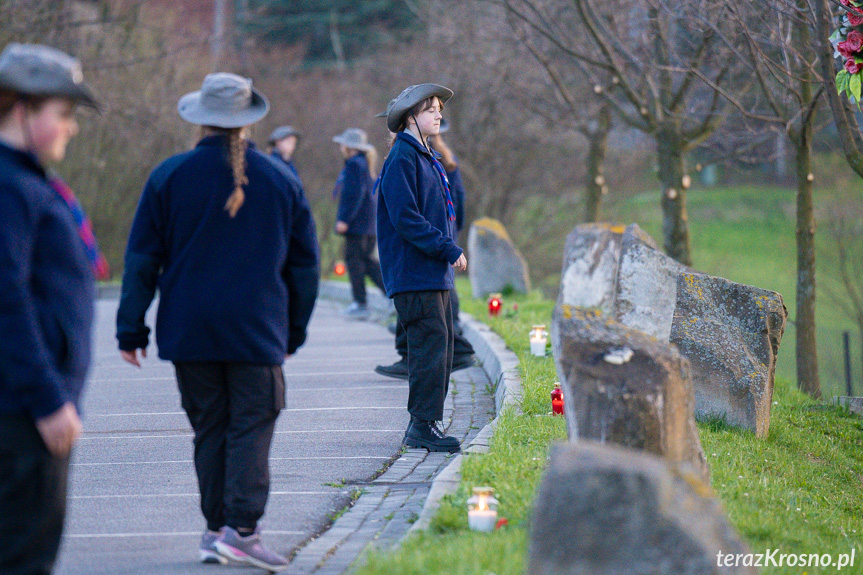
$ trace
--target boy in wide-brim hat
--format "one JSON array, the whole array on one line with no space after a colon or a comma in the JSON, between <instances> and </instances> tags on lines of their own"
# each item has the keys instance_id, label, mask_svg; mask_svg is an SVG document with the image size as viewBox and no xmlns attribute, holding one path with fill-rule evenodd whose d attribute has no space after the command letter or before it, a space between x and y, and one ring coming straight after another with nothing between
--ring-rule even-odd
<instances>
[{"instance_id":1,"label":"boy in wide-brim hat","mask_svg":"<svg viewBox=\"0 0 863 575\"><path fill-rule=\"evenodd\" d=\"M82 429L79 414L80 400L91 358L91 336L96 292L94 274L107 275L107 266L96 245L91 226L70 188L46 170L46 166L63 160L68 142L79 132L74 113L76 104L97 108L96 100L83 78L80 61L58 50L42 45L12 43L0 55L0 287L0 445L3 451L0 461L0 573L50 573L59 548L65 516L70 452Z\"/></svg>"},{"instance_id":2,"label":"boy in wide-brim hat","mask_svg":"<svg viewBox=\"0 0 863 575\"><path fill-rule=\"evenodd\" d=\"M453 318L449 292L454 286L454 268L465 270L467 263L463 251L455 242L455 213L446 172L429 147L427 138L439 132L443 106L453 93L448 88L434 84L420 84L405 88L388 107L386 119L388 129L397 135L382 170L378 200L377 227L381 268L387 296L393 298L399 320L407 333L409 384L408 410L412 418L404 436L404 445L438 451L460 451L459 439L444 434L438 423L443 417L443 407L453 362Z\"/></svg>"}]
</instances>

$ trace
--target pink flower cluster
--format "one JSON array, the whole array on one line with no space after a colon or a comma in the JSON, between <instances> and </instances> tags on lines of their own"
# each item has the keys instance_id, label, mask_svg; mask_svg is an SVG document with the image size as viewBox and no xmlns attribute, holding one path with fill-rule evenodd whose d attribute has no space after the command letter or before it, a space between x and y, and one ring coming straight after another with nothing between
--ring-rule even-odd
<instances>
[{"instance_id":1,"label":"pink flower cluster","mask_svg":"<svg viewBox=\"0 0 863 575\"><path fill-rule=\"evenodd\" d=\"M836 49L846 60L844 66L846 71L850 74L856 74L863 71L863 63L856 62L856 57L863 59L863 32L853 29L848 32L846 38L836 44ZM863 8L859 7L850 0L839 0L841 4L849 8L845 16L850 27L855 27L863 25Z\"/></svg>"}]
</instances>

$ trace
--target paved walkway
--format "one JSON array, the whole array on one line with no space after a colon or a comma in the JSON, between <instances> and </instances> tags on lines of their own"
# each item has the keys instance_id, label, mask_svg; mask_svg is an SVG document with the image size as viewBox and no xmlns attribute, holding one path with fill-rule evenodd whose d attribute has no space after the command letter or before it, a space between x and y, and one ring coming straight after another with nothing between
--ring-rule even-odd
<instances>
[{"instance_id":1,"label":"paved walkway","mask_svg":"<svg viewBox=\"0 0 863 575\"><path fill-rule=\"evenodd\" d=\"M373 366L397 360L391 335L381 324L345 321L336 312L341 305L322 299L316 308L306 346L285 364L289 404L279 420L271 455L271 495L263 522L265 541L278 551L294 556L289 573L343 573L372 539L377 546L391 546L403 536L421 510L433 476L447 463L449 456L411 449L401 455L401 439L407 423L407 383L376 375ZM98 302L95 360L84 405L84 435L73 458L68 519L57 575L73 575L263 573L257 569L197 564L197 545L204 526L192 460L192 432L180 407L172 366L151 356L140 371L121 361L113 339L116 299ZM487 395L488 377L477 367L456 373L446 407L450 430L467 444L492 416L492 399ZM357 503L328 531L334 519L355 499Z\"/></svg>"}]
</instances>

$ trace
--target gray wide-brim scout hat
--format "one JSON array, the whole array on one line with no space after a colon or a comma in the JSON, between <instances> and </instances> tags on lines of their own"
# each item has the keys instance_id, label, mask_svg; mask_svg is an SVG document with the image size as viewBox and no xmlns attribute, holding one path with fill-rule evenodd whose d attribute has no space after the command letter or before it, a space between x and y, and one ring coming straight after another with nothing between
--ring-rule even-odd
<instances>
[{"instance_id":1,"label":"gray wide-brim scout hat","mask_svg":"<svg viewBox=\"0 0 863 575\"><path fill-rule=\"evenodd\" d=\"M369 144L366 132L364 130L356 128L349 128L337 136L333 137L333 141L349 148L364 151L369 151L374 149L373 145Z\"/></svg>"},{"instance_id":2,"label":"gray wide-brim scout hat","mask_svg":"<svg viewBox=\"0 0 863 575\"><path fill-rule=\"evenodd\" d=\"M373 116L376 118L386 118L389 112L392 108L396 100L395 98L389 101L386 111L378 113Z\"/></svg>"},{"instance_id":3,"label":"gray wide-brim scout hat","mask_svg":"<svg viewBox=\"0 0 863 575\"><path fill-rule=\"evenodd\" d=\"M274 144L279 141L292 136L298 139L301 137L301 133L293 127L289 125L284 125L276 128L269 136L269 143Z\"/></svg>"},{"instance_id":4,"label":"gray wide-brim scout hat","mask_svg":"<svg viewBox=\"0 0 863 575\"><path fill-rule=\"evenodd\" d=\"M178 112L185 121L196 125L211 126L223 128L237 128L253 124L261 119L268 113L269 103L262 93L253 88L251 80L231 73L212 73L205 77L200 90L184 95L178 102Z\"/></svg>"},{"instance_id":5,"label":"gray wide-brim scout hat","mask_svg":"<svg viewBox=\"0 0 863 575\"><path fill-rule=\"evenodd\" d=\"M410 86L403 90L395 99L392 106L387 110L387 127L392 132L397 132L400 123L404 115L414 106L418 103L430 97L437 96L443 104L452 97L453 93L450 89L440 85L427 83Z\"/></svg>"},{"instance_id":6,"label":"gray wide-brim scout hat","mask_svg":"<svg viewBox=\"0 0 863 575\"><path fill-rule=\"evenodd\" d=\"M4 88L23 95L67 98L75 102L98 110L99 106L91 90L84 80L80 61L59 50L44 45L11 43L0 53L0 88Z\"/></svg>"}]
</instances>

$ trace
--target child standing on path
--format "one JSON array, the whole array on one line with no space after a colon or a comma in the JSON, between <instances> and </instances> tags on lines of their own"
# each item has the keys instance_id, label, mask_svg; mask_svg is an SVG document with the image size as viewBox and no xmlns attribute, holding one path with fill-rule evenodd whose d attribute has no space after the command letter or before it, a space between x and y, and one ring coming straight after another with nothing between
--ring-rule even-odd
<instances>
[{"instance_id":1,"label":"child standing on path","mask_svg":"<svg viewBox=\"0 0 863 575\"><path fill-rule=\"evenodd\" d=\"M293 175L302 183L297 170L293 162L293 157L296 151L301 135L296 129L289 125L284 125L276 128L270 135L269 139L270 153L272 157L285 163Z\"/></svg>"},{"instance_id":2,"label":"child standing on path","mask_svg":"<svg viewBox=\"0 0 863 575\"><path fill-rule=\"evenodd\" d=\"M456 438L444 435L437 422L443 419L443 411L453 360L453 318L449 292L453 287L453 267L463 270L468 266L463 250L455 244L455 213L448 181L443 167L429 148L426 138L439 132L443 105L453 95L450 89L434 84L421 84L406 88L388 108L387 125L390 131L397 134L382 171L378 203L377 224L381 265L387 296L393 297L399 320L407 333L409 378L408 410L412 417L403 441L407 446L427 448L432 451L459 452L460 446Z\"/></svg>"},{"instance_id":3,"label":"child standing on path","mask_svg":"<svg viewBox=\"0 0 863 575\"><path fill-rule=\"evenodd\" d=\"M156 331L160 357L174 363L182 404L194 431L194 457L206 526L198 552L202 561L224 563L228 558L278 572L288 567L286 558L262 546L258 524L269 496L269 453L277 416L285 404L285 385L281 364L303 344L318 288L318 246L310 209L288 167L259 152L245 137L245 127L260 120L268 111L268 103L247 78L225 73L208 74L200 90L181 97L178 107L181 118L202 127L203 138L193 150L169 158L153 170L142 194L129 238L121 300L117 318L117 337L123 360L140 367L137 350L145 357L149 331L143 320L158 285L160 296Z\"/></svg>"},{"instance_id":4,"label":"child standing on path","mask_svg":"<svg viewBox=\"0 0 863 575\"><path fill-rule=\"evenodd\" d=\"M97 108L94 97L83 80L80 63L63 52L41 45L9 44L0 55L0 335L0 541L0 574L48 575L53 567L61 539L65 515L70 451L80 433L79 404L91 358L90 346L95 295L94 271L102 280L107 274L106 262L97 249L90 222L67 185L46 172L45 165L63 160L67 144L79 129L73 114L77 103Z\"/></svg>"},{"instance_id":5,"label":"child standing on path","mask_svg":"<svg viewBox=\"0 0 863 575\"><path fill-rule=\"evenodd\" d=\"M449 184L456 217L456 239L461 231L464 219L464 207L465 195L457 159L454 154L443 141L441 134L448 130L448 124L442 117L439 133L427 139L433 151L440 154L440 162L444 167ZM450 292L450 298L453 311L454 341L452 368L453 372L474 366L474 350L471 344L463 335L459 320L459 303L457 290L455 286ZM400 355L400 359L391 365L379 365L375 367L375 372L384 376L407 380L409 376L408 363L408 348L406 332L401 323L396 322L394 327L396 352ZM386 117L386 112L375 117Z\"/></svg>"},{"instance_id":6,"label":"child standing on path","mask_svg":"<svg viewBox=\"0 0 863 575\"><path fill-rule=\"evenodd\" d=\"M360 129L351 128L334 137L333 141L339 144L345 163L334 190L334 196L340 196L335 226L335 232L345 236L345 258L352 289L353 302L342 312L345 316L361 320L368 316L365 282L366 275L384 292L384 287L379 264L371 257L376 244L375 204L372 196L373 186L373 174L378 157L373 146L368 143L366 132Z\"/></svg>"}]
</instances>

